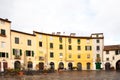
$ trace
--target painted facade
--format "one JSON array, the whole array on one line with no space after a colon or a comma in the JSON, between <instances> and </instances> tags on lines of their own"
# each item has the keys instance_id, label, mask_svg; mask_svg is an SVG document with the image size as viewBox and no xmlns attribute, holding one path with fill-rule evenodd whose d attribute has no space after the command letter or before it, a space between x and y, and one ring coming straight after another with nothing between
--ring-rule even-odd
<instances>
[{"instance_id":1,"label":"painted facade","mask_svg":"<svg viewBox=\"0 0 120 80\"><path fill-rule=\"evenodd\" d=\"M3 19L0 20L3 21L8 24L2 25L2 23L0 29L6 28L4 29L8 32L7 33L6 35L9 37L5 37L0 35L1 45L2 43L2 41L8 42L10 42L6 45L9 46L7 50L5 47L4 51L2 48L0 48L0 52L7 52L8 57L5 58L6 61L7 59L9 63L7 67L8 69L8 67L16 69L23 69L42 70L48 68L57 70L58 69L64 69L71 70L75 68L79 70L94 70L102 68L101 65L102 65L103 55L102 55L103 53L104 37L102 33L91 34L90 36L86 37L79 37L72 33L72 34L68 36L59 34L50 34L33 31L33 34L31 34L19 31L13 30L10 29L10 21L7 21ZM5 59L2 58L4 57L0 58L1 61ZM5 25L9 24L8 27ZM6 38L6 41L3 39ZM101 64L96 64L96 63L100 63Z\"/></svg>"},{"instance_id":2,"label":"painted facade","mask_svg":"<svg viewBox=\"0 0 120 80\"><path fill-rule=\"evenodd\" d=\"M104 69L107 70L113 69L118 70L120 70L120 45L109 45L104 47L104 51L103 56L104 54L103 59Z\"/></svg>"}]
</instances>

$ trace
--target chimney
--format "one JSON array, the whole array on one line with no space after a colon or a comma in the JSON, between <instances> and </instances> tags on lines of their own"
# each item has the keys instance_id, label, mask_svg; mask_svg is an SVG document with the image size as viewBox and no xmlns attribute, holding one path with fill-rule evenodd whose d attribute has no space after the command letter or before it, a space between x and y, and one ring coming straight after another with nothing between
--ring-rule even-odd
<instances>
[{"instance_id":1,"label":"chimney","mask_svg":"<svg viewBox=\"0 0 120 80\"><path fill-rule=\"evenodd\" d=\"M62 32L57 32L57 35L60 35L61 33Z\"/></svg>"},{"instance_id":2,"label":"chimney","mask_svg":"<svg viewBox=\"0 0 120 80\"><path fill-rule=\"evenodd\" d=\"M70 33L70 36L75 36L77 34L73 33Z\"/></svg>"}]
</instances>

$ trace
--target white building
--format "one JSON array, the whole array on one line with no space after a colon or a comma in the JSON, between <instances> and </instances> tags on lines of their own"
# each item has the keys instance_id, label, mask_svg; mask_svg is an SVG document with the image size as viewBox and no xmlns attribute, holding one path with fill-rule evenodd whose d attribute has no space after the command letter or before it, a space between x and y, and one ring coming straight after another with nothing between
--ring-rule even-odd
<instances>
[{"instance_id":1,"label":"white building","mask_svg":"<svg viewBox=\"0 0 120 80\"><path fill-rule=\"evenodd\" d=\"M104 69L107 70L113 69L120 70L120 45L107 45L109 46L104 46L103 60L104 65Z\"/></svg>"},{"instance_id":2,"label":"white building","mask_svg":"<svg viewBox=\"0 0 120 80\"><path fill-rule=\"evenodd\" d=\"M94 66L93 64L93 70L101 69L103 66L102 62L103 60L103 56L104 42L104 38L103 33L97 33L99 34L94 34L90 35L94 38L95 37L100 37L98 39L94 39L93 42L94 46L93 44L93 52L94 50L93 55L93 62Z\"/></svg>"}]
</instances>

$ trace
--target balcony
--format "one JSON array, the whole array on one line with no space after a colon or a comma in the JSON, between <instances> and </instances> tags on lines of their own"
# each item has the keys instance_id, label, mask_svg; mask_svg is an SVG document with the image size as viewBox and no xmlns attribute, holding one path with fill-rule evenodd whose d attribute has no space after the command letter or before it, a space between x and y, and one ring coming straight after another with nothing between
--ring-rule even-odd
<instances>
[{"instance_id":1,"label":"balcony","mask_svg":"<svg viewBox=\"0 0 120 80\"><path fill-rule=\"evenodd\" d=\"M100 62L101 61L100 57L97 57L96 60L96 62Z\"/></svg>"},{"instance_id":2,"label":"balcony","mask_svg":"<svg viewBox=\"0 0 120 80\"><path fill-rule=\"evenodd\" d=\"M39 59L40 60L42 60L43 62L44 58L45 57L40 56Z\"/></svg>"},{"instance_id":3,"label":"balcony","mask_svg":"<svg viewBox=\"0 0 120 80\"><path fill-rule=\"evenodd\" d=\"M21 59L21 56L20 55L16 55L14 59Z\"/></svg>"}]
</instances>

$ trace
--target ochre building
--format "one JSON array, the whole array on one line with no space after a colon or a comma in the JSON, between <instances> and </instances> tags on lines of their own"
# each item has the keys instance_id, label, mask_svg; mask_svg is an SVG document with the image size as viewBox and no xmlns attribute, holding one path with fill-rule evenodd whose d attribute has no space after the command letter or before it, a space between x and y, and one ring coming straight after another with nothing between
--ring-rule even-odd
<instances>
[{"instance_id":1,"label":"ochre building","mask_svg":"<svg viewBox=\"0 0 120 80\"><path fill-rule=\"evenodd\" d=\"M104 38L103 33L96 33L86 37L87 36L77 36L73 33L72 33L69 35L64 35L66 34L61 35L60 33L52 33L52 34L37 32L38 31L33 31L33 34L27 33L21 31L11 30L11 21L8 21L10 20L0 18L0 71L3 71L8 68L18 69L23 70L23 69L28 70L26 69L36 70L53 69L55 70L60 69L73 70L71 69L84 70L93 70L100 69L102 68L103 54Z\"/></svg>"}]
</instances>

